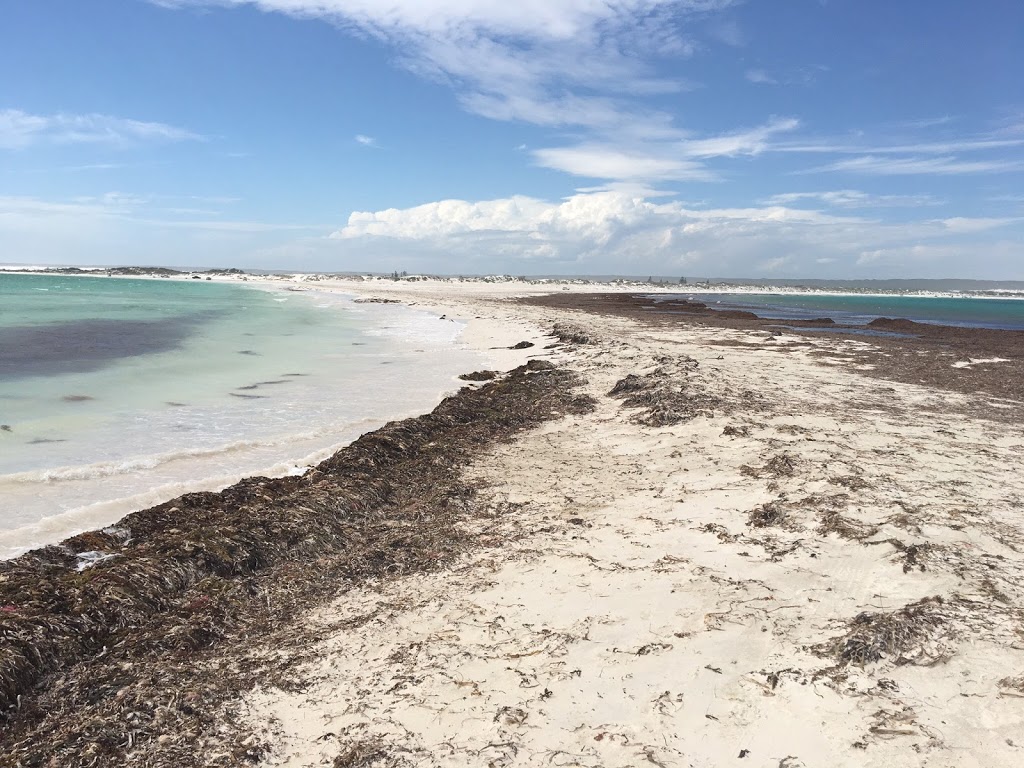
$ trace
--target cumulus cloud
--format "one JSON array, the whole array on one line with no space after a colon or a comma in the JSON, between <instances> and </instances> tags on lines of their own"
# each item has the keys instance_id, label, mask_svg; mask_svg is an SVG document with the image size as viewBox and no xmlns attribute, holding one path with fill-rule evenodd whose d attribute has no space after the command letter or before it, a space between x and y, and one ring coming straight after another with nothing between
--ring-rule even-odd
<instances>
[{"instance_id":1,"label":"cumulus cloud","mask_svg":"<svg viewBox=\"0 0 1024 768\"><path fill-rule=\"evenodd\" d=\"M147 122L99 114L72 114L36 115L14 109L0 110L0 149L20 149L39 144L93 144L124 145L148 142L174 142L203 140L201 136L184 129L157 122Z\"/></svg>"},{"instance_id":2,"label":"cumulus cloud","mask_svg":"<svg viewBox=\"0 0 1024 768\"><path fill-rule=\"evenodd\" d=\"M557 202L522 196L486 201L445 200L408 208L352 213L346 225L330 236L337 257L438 268L438 264L458 263L467 271L487 272L502 271L539 273L644 274L700 273L710 275L779 275L798 276L862 274L861 267L897 275L903 266L934 276L965 275L963 264L984 254L993 253L993 271L1024 255L1024 249L982 239L985 230L999 226L990 220L927 220L890 224L871 219L777 205L729 208L699 208L676 201L660 203L620 190L577 194ZM935 260L929 263L922 254L935 253Z\"/></svg>"},{"instance_id":3,"label":"cumulus cloud","mask_svg":"<svg viewBox=\"0 0 1024 768\"><path fill-rule=\"evenodd\" d=\"M372 147L377 147L378 145L376 139L372 137L362 134L358 134L354 136L354 140L359 144L363 146Z\"/></svg>"}]
</instances>

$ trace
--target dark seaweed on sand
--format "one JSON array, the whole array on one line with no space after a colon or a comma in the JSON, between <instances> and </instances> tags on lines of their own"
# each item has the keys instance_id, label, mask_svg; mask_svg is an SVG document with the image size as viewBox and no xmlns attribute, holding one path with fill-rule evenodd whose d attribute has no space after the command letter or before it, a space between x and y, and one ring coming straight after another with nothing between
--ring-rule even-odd
<instances>
[{"instance_id":1,"label":"dark seaweed on sand","mask_svg":"<svg viewBox=\"0 0 1024 768\"><path fill-rule=\"evenodd\" d=\"M490 370L481 370L460 375L458 378L462 380L475 382L490 381L497 377L498 373Z\"/></svg>"},{"instance_id":2,"label":"dark seaweed on sand","mask_svg":"<svg viewBox=\"0 0 1024 768\"><path fill-rule=\"evenodd\" d=\"M955 638L949 622L950 608L941 596L933 596L911 603L897 610L886 612L862 612L850 621L845 634L811 649L818 655L832 657L840 664L851 664L862 666L885 659L897 665L909 664L930 665L947 659L952 651L952 642Z\"/></svg>"},{"instance_id":3,"label":"dark seaweed on sand","mask_svg":"<svg viewBox=\"0 0 1024 768\"><path fill-rule=\"evenodd\" d=\"M223 640L242 647L289 626L288 620L366 579L432 569L452 560L474 542L464 522L473 516L474 488L462 479L462 469L478 451L550 419L592 410L593 399L575 394L576 376L542 361L532 361L499 379L445 399L431 414L390 424L363 437L300 477L247 479L219 493L193 493L127 517L115 528L85 534L0 564L0 765L67 766L142 764L149 766L237 765L257 761L265 748L251 739L223 744L231 723L215 720L218 704L257 684L288 686L287 668L272 674L243 654L234 656L227 669L213 652ZM218 744L218 758L202 750L204 740Z\"/></svg>"},{"instance_id":4,"label":"dark seaweed on sand","mask_svg":"<svg viewBox=\"0 0 1024 768\"><path fill-rule=\"evenodd\" d=\"M609 397L622 398L622 408L639 409L631 419L636 423L652 427L672 426L692 419L700 415L713 415L714 411L723 407L724 402L721 398L710 394L697 382L689 377L697 366L696 361L686 358L678 365L679 371L673 374L663 366L646 375L630 374L618 381L608 393Z\"/></svg>"}]
</instances>

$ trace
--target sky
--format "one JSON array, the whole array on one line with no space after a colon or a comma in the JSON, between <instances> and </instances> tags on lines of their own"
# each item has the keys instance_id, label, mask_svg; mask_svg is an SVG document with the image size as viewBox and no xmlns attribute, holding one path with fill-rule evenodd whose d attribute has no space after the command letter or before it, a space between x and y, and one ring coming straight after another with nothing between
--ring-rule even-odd
<instances>
[{"instance_id":1,"label":"sky","mask_svg":"<svg viewBox=\"0 0 1024 768\"><path fill-rule=\"evenodd\" d=\"M2 0L0 18L0 263L207 266L284 270L537 275L569 274L708 277L1024 279L1024 2L1013 0L356 0Z\"/></svg>"}]
</instances>

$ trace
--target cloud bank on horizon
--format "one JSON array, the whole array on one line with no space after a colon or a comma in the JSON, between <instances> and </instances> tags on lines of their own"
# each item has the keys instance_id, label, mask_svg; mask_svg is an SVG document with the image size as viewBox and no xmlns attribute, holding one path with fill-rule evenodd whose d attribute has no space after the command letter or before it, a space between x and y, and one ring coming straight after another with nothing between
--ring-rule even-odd
<instances>
[{"instance_id":1,"label":"cloud bank on horizon","mask_svg":"<svg viewBox=\"0 0 1024 768\"><path fill-rule=\"evenodd\" d=\"M1024 54L1012 36L1024 18L1024 7L1005 1L970 10L954 0L939 0L924 7L868 8L851 0L800 0L782 5L751 0L200 0L135 0L124 8L82 9L71 0L50 0L61 20L55 30L42 9L16 8L0 39L0 59L29 56L34 61L0 110L0 236L7 246L0 261L71 263L217 263L280 269L615 274L699 274L725 276L878 276L1024 278L1024 89ZM33 52L46 34L68 46L63 58ZM83 26L100 36L91 47L80 40Z\"/></svg>"}]
</instances>

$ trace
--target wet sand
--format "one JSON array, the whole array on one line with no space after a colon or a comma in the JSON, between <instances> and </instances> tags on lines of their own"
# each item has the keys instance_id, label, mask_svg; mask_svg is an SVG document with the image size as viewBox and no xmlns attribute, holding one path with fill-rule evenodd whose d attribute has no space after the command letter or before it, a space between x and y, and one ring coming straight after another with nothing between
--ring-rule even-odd
<instances>
[{"instance_id":1,"label":"wet sand","mask_svg":"<svg viewBox=\"0 0 1024 768\"><path fill-rule=\"evenodd\" d=\"M222 494L195 494L130 518L120 526L0 566L0 690L9 715L0 734L0 763L35 765L633 766L746 765L771 766L1018 765L1024 750L1024 477L1019 335L895 327L907 337L828 333L676 307L656 315L629 296L443 283L367 284L339 281L316 287L405 302L470 321L467 337L494 350L495 379L473 382L429 417L397 423L361 439L306 478L246 481Z\"/></svg>"}]
</instances>

